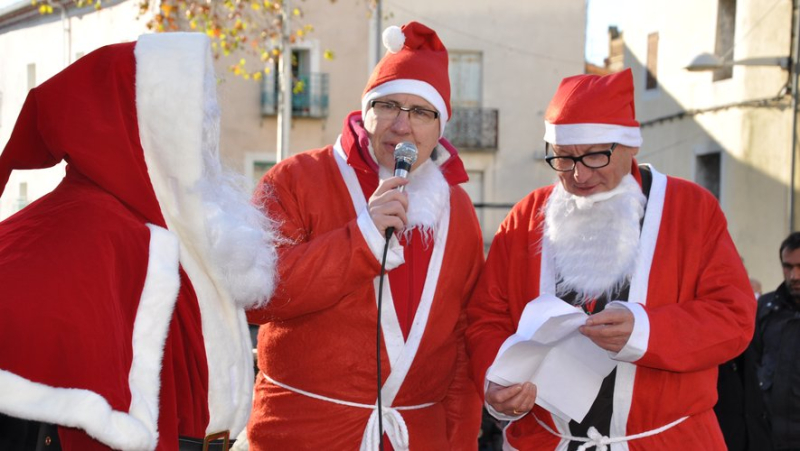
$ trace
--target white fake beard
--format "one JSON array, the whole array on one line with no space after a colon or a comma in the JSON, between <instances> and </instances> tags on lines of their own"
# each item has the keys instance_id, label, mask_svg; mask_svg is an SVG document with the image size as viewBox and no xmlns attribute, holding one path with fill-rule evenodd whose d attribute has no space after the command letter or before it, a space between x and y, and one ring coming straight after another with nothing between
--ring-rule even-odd
<instances>
[{"instance_id":1,"label":"white fake beard","mask_svg":"<svg viewBox=\"0 0 800 451\"><path fill-rule=\"evenodd\" d=\"M439 168L433 161L429 159L409 173L408 183L405 187L405 192L408 196L407 224L402 233L406 240L410 240L415 227L421 232L424 242L429 243L435 233L437 224L441 215L449 203L450 188ZM393 172L381 166L378 177L382 180L393 176Z\"/></svg>"},{"instance_id":2,"label":"white fake beard","mask_svg":"<svg viewBox=\"0 0 800 451\"><path fill-rule=\"evenodd\" d=\"M206 92L207 104L204 120L203 151L204 167L203 176L198 185L205 215L205 229L209 244L209 264L217 271L236 304L243 308L257 308L266 304L274 291L277 254L275 249L276 225L250 201L250 189L244 176L222 167L219 157L219 112L214 92ZM216 84L206 81L208 90L214 88Z\"/></svg>"},{"instance_id":3,"label":"white fake beard","mask_svg":"<svg viewBox=\"0 0 800 451\"><path fill-rule=\"evenodd\" d=\"M627 174L617 187L610 191L583 197L567 193L561 183L557 183L545 207L545 217L544 236L554 257L557 286L556 295L561 297L570 292L576 292L578 302L582 304L605 295L607 299L629 281L636 266L640 234L640 221L643 216L646 199L633 175Z\"/></svg>"}]
</instances>

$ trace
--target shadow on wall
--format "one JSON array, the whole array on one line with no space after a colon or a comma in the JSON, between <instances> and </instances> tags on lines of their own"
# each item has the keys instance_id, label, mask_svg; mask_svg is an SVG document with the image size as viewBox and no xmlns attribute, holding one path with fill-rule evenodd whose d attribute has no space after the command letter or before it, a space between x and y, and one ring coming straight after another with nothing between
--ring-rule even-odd
<instances>
[{"instance_id":1,"label":"shadow on wall","mask_svg":"<svg viewBox=\"0 0 800 451\"><path fill-rule=\"evenodd\" d=\"M784 94L765 98L749 99L722 105L713 105L701 110L687 110L671 92L670 86L683 87L676 83L686 83L683 77L667 71L664 80L656 78L656 88L647 89L647 69L644 63L635 58L627 44L624 49L626 61L633 71L636 91L636 109L644 140L637 158L640 163L650 163L662 173L694 181L712 192L719 200L728 222L728 229L752 277L761 280L766 291L770 291L780 283L780 272L775 251L788 233L789 192L792 112L790 95ZM738 88L743 81L747 82L745 70L766 70L743 68L741 72L733 71L733 78L711 82L711 74L692 74L691 77L708 77L709 88L723 87ZM783 86L777 84L771 92L780 93Z\"/></svg>"}]
</instances>

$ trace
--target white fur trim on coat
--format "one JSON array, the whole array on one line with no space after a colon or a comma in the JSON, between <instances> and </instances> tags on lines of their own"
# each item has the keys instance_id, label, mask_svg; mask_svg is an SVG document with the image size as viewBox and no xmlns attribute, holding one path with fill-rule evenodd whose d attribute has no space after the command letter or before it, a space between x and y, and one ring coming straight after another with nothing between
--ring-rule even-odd
<instances>
[{"instance_id":1,"label":"white fur trim on coat","mask_svg":"<svg viewBox=\"0 0 800 451\"><path fill-rule=\"evenodd\" d=\"M434 246L430 260L423 290L417 311L406 341L403 337L392 296L389 278L385 276L382 295L385 302L381 312L381 327L391 367L390 373L381 389L381 394L385 407L390 407L403 384L414 360L424 334L428 327L428 321L442 268L443 259L449 231L450 212L449 191L448 198L443 207L434 231ZM334 152L341 173L349 192L355 211L363 210L365 203L365 196L361 189L353 169L346 164L344 152L339 139L337 141ZM379 293L379 276L373 280L376 303ZM399 253L402 257L402 246Z\"/></svg>"},{"instance_id":2,"label":"white fur trim on coat","mask_svg":"<svg viewBox=\"0 0 800 451\"><path fill-rule=\"evenodd\" d=\"M136 97L141 142L151 182L168 228L179 236L181 244L180 262L195 290L200 310L209 379L208 407L210 417L206 433L229 430L234 437L244 428L249 417L254 377L252 365L252 348L244 311L237 307L209 256L211 252L206 229L206 213L198 187L203 175L203 154L204 111L208 101L206 83L213 82L213 61L207 36L197 33L166 33L141 36L135 49L136 61ZM162 102L167 96L181 101Z\"/></svg>"},{"instance_id":3,"label":"white fur trim on coat","mask_svg":"<svg viewBox=\"0 0 800 451\"><path fill-rule=\"evenodd\" d=\"M25 379L7 371L0 370L0 385L4 394L0 398L0 410L12 416L79 428L97 440L113 448L129 450L153 450L158 442L158 428L160 377L164 347L180 285L178 266L178 242L175 236L164 228L148 225L151 231L149 260L145 281L134 324L132 341L133 349L133 358L128 379L131 393L131 404L128 412L114 411L105 398L95 392L83 389L53 387Z\"/></svg>"},{"instance_id":4,"label":"white fur trim on coat","mask_svg":"<svg viewBox=\"0 0 800 451\"><path fill-rule=\"evenodd\" d=\"M650 273L661 224L667 185L667 177L657 171L651 165L650 169L653 177L641 232L637 265L630 284L629 300L646 306ZM617 366L614 391L613 410L610 428L610 436L619 437L627 435L627 424L633 400L633 390L636 373L636 365L621 360ZM540 294L555 294L555 272L552 251L547 244L547 240L543 240L542 245L540 276ZM639 327L646 327L648 331L638 330L631 335L638 338L639 352L644 353L647 349L645 334L649 337L649 322L640 321ZM568 423L551 414L551 416L559 432L565 435L569 433ZM626 442L615 444L621 451L628 450ZM566 441L562 441L556 449L566 449Z\"/></svg>"},{"instance_id":5,"label":"white fur trim on coat","mask_svg":"<svg viewBox=\"0 0 800 451\"><path fill-rule=\"evenodd\" d=\"M640 255L637 269L631 282L629 293L629 299L647 306L647 295L649 288L649 277L660 230L668 181L667 177L650 166L652 181L640 239ZM610 428L610 434L618 436L626 435L628 420L633 401L633 392L636 375L636 364L620 362L617 367L614 391L613 412ZM641 333L637 331L637 326L635 322L632 337L641 337ZM642 354L647 351L647 343L642 343L640 338L640 346ZM645 327L645 322L639 321L638 328ZM648 338L649 336L649 319L646 324ZM625 444L622 451L627 450L627 444Z\"/></svg>"}]
</instances>

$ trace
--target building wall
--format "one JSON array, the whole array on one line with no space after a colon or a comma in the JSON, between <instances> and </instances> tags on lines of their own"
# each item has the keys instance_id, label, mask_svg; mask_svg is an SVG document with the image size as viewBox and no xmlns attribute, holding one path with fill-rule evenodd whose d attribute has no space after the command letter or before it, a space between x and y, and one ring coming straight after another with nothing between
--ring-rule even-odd
<instances>
[{"instance_id":1,"label":"building wall","mask_svg":"<svg viewBox=\"0 0 800 451\"><path fill-rule=\"evenodd\" d=\"M734 66L732 79L713 81L711 72L690 72L684 69L695 56L703 52L714 53L717 29L717 0L651 0L635 4L629 14L637 19L624 28L625 66L634 69L637 115L643 126L644 143L639 154L640 162L652 163L662 172L691 180L698 180L698 156L713 152L721 154L720 204L728 219L728 228L751 275L763 282L764 290L773 290L782 279L777 253L778 246L788 233L789 172L792 150L791 135L792 111L790 97L783 88L789 79L789 72L779 67ZM791 50L792 0L738 0L736 7L733 60L770 56L788 56ZM654 90L645 89L645 67L647 59L647 36L659 32L657 76L660 86Z\"/></svg>"},{"instance_id":2,"label":"building wall","mask_svg":"<svg viewBox=\"0 0 800 451\"><path fill-rule=\"evenodd\" d=\"M450 51L479 51L482 56L481 107L499 110L497 149L476 151L462 150L462 157L474 180L467 188L476 201L513 205L533 189L553 182L556 176L543 160L543 114L561 78L583 72L586 10L584 1L541 0L534 2L499 0L488 2L464 2L460 0L410 0L404 1L384 0L381 28L417 20L435 29ZM310 50L312 70L329 74L329 114L325 119L293 118L291 131L290 154L334 143L348 112L360 109L360 98L375 58L375 22L365 0L340 0L300 5L306 14L301 23L312 23L315 29L300 46ZM236 54L218 61L217 71L224 79L219 86L222 111L222 156L230 166L256 180L261 171L253 164L275 162L278 135L276 116L261 116L260 107L261 88L258 83L238 78L226 70L231 63L249 55ZM33 54L43 69L37 73L41 82L65 66L61 48L62 26L56 15L46 17L34 16L18 29L0 31L0 54L11 63L0 72L0 90L14 93L4 98L0 136L0 145L4 145L24 99L25 64ZM136 39L144 30L143 21L136 21L136 2L129 0L70 20L72 35L71 62L76 51L88 52L102 44ZM488 244L508 207L478 209ZM29 197L34 198L50 190L64 173L62 168L40 177L40 182L29 184ZM15 188L25 176L15 173L14 179L0 201L0 218L7 216L17 195ZM321 57L326 48L334 51L336 57L330 61Z\"/></svg>"},{"instance_id":3,"label":"building wall","mask_svg":"<svg viewBox=\"0 0 800 451\"><path fill-rule=\"evenodd\" d=\"M113 2L98 12L91 7L76 11L72 10L63 16L57 7L54 14L42 16L34 9L26 16L24 21L4 26L0 23L0 109L0 150L6 144L28 92L28 65L35 64L35 86L56 74L82 55L107 44L134 40L146 30L143 20L136 20L138 9L135 1ZM49 169L13 172L0 199L0 219L9 216L26 204L51 191L62 179L65 167L63 163ZM27 186L27 196L21 196L20 187ZM30 1L21 1L21 6L30 6Z\"/></svg>"},{"instance_id":4,"label":"building wall","mask_svg":"<svg viewBox=\"0 0 800 451\"><path fill-rule=\"evenodd\" d=\"M309 48L312 71L329 74L329 112L327 118L292 118L290 140L290 154L321 147L334 142L339 134L345 117L350 111L359 110L361 93L369 75L368 56L368 41L370 33L369 10L365 1L359 0L342 0L334 3L325 1L299 5L304 9L304 17L301 23L313 23L314 29L306 40L295 47ZM228 63L239 59L242 55L234 55L218 64L217 73L225 78L219 90L223 111L221 144L225 157L232 166L255 178L260 175L252 173L253 161L275 162L277 153L277 116L262 116L260 112L261 87L259 83L234 76L225 69ZM323 52L330 48L335 54L334 60L323 59Z\"/></svg>"},{"instance_id":5,"label":"building wall","mask_svg":"<svg viewBox=\"0 0 800 451\"><path fill-rule=\"evenodd\" d=\"M499 109L499 137L496 151L460 152L467 168L481 184L467 188L474 200L490 203L513 204L537 187L551 183L555 176L543 160L543 113L561 78L582 72L586 14L584 2L547 0L532 3L509 0L469 3L457 0L409 0L404 2L384 0L382 28L415 20L434 28L449 51L478 51L482 53L482 107ZM306 10L305 19L316 27L311 36L319 53L328 48L335 50L335 60L319 62L320 71L330 73L330 115L325 119L294 119L292 125L291 154L335 142L347 112L360 109L360 98L370 72L374 53L374 21L367 17L364 0L348 0L330 4L322 2ZM274 161L276 142L276 119L272 117L261 118L256 114L258 90L251 82L227 79L221 88L223 95L228 97L226 116L223 120L223 148L235 165L250 173L254 159ZM489 242L509 208L485 208L477 210L483 226L485 242Z\"/></svg>"},{"instance_id":6,"label":"building wall","mask_svg":"<svg viewBox=\"0 0 800 451\"><path fill-rule=\"evenodd\" d=\"M458 0L408 0L385 2L384 9L394 14L389 23L400 24L413 19L425 23L435 29L450 51L481 51L483 56L483 108L498 108L498 147L495 152L461 152L467 169L483 175L483 202L514 204L534 189L554 182L555 174L544 161L544 112L562 77L583 73L586 13L584 1L541 0L534 2L522 2L511 0L466 3ZM488 243L509 209L503 208L478 209L484 231L484 239Z\"/></svg>"}]
</instances>

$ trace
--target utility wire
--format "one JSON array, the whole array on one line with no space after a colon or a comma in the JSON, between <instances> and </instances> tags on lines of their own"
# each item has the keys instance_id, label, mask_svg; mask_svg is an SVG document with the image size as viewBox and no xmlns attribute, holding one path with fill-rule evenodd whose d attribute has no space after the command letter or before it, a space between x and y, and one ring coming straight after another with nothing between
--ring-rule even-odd
<instances>
[{"instance_id":1,"label":"utility wire","mask_svg":"<svg viewBox=\"0 0 800 451\"><path fill-rule=\"evenodd\" d=\"M733 44L724 54L719 57L724 60L729 56L731 56L736 46L740 43L753 31L758 27L761 23L772 11L777 5L786 0L776 0L748 30L735 42Z\"/></svg>"}]
</instances>

